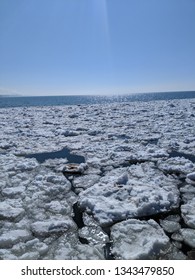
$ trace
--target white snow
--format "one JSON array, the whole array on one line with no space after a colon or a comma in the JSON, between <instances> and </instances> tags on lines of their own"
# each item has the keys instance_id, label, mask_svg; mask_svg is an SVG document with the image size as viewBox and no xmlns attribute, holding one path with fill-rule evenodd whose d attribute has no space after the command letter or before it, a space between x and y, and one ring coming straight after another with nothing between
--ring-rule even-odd
<instances>
[{"instance_id":1,"label":"white snow","mask_svg":"<svg viewBox=\"0 0 195 280\"><path fill-rule=\"evenodd\" d=\"M0 219L2 220L6 220L13 221L17 222L22 219L25 213L23 208L13 207L8 203L5 201L1 202L0 203Z\"/></svg>"},{"instance_id":2,"label":"white snow","mask_svg":"<svg viewBox=\"0 0 195 280\"><path fill-rule=\"evenodd\" d=\"M195 248L195 230L193 229L188 228L184 228L180 230L180 232L183 238L185 243L190 246L190 247Z\"/></svg>"},{"instance_id":3,"label":"white snow","mask_svg":"<svg viewBox=\"0 0 195 280\"><path fill-rule=\"evenodd\" d=\"M169 233L177 232L181 227L179 223L177 222L166 220L160 220L160 224L164 230L165 231Z\"/></svg>"},{"instance_id":4,"label":"white snow","mask_svg":"<svg viewBox=\"0 0 195 280\"><path fill-rule=\"evenodd\" d=\"M161 228L154 220L145 221L141 221L134 219L130 219L132 220L125 221L118 223L111 228L111 237L113 241L113 245L112 254L116 255L117 259L122 259L126 260L130 259L134 260L149 259L158 259L163 256L170 245L169 243L169 239Z\"/></svg>"},{"instance_id":5,"label":"white snow","mask_svg":"<svg viewBox=\"0 0 195 280\"><path fill-rule=\"evenodd\" d=\"M187 174L187 178L189 175L188 173L193 171L194 169L195 171L195 165L189 160L182 157L175 157L173 158L165 159L161 161L158 161L158 168L165 172L169 174L176 174L184 177L185 178Z\"/></svg>"},{"instance_id":6,"label":"white snow","mask_svg":"<svg viewBox=\"0 0 195 280\"><path fill-rule=\"evenodd\" d=\"M161 172L155 169L154 163L144 163L139 165L134 165L128 168L120 168L111 171L101 178L100 181L93 186L79 194L79 203L81 207L92 213L101 225L106 225L111 224L114 222L124 220L128 218L141 217L158 213L169 211L174 208L177 208L179 203L179 193L174 179L168 178ZM117 184L119 183L126 183L124 184Z\"/></svg>"},{"instance_id":7,"label":"white snow","mask_svg":"<svg viewBox=\"0 0 195 280\"><path fill-rule=\"evenodd\" d=\"M32 238L32 236L30 232L26 230L14 230L7 232L1 235L0 238L0 248L9 248L13 246L15 244L19 242L24 242Z\"/></svg>"},{"instance_id":8,"label":"white snow","mask_svg":"<svg viewBox=\"0 0 195 280\"><path fill-rule=\"evenodd\" d=\"M181 206L181 214L183 218L185 223L190 227L195 229L195 197L191 200L190 200L186 203L182 205Z\"/></svg>"},{"instance_id":9,"label":"white snow","mask_svg":"<svg viewBox=\"0 0 195 280\"><path fill-rule=\"evenodd\" d=\"M191 172L193 173L189 173L187 176L187 181L191 183L191 184L195 184L195 172Z\"/></svg>"},{"instance_id":10,"label":"white snow","mask_svg":"<svg viewBox=\"0 0 195 280\"><path fill-rule=\"evenodd\" d=\"M31 230L35 236L48 236L52 234L55 234L60 235L65 232L69 231L71 228L73 231L77 228L74 222L68 217L64 216L63 219L59 220L52 220L40 221L36 222L31 225Z\"/></svg>"}]
</instances>

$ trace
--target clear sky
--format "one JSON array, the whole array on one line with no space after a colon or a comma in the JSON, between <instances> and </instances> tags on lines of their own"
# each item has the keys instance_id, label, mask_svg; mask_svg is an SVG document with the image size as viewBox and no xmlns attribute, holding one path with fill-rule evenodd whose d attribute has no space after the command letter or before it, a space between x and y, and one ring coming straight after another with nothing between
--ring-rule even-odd
<instances>
[{"instance_id":1,"label":"clear sky","mask_svg":"<svg viewBox=\"0 0 195 280\"><path fill-rule=\"evenodd\" d=\"M26 95L61 95L84 94L118 94L142 92L185 90L195 90L195 0L0 0L0 94L15 93Z\"/></svg>"}]
</instances>

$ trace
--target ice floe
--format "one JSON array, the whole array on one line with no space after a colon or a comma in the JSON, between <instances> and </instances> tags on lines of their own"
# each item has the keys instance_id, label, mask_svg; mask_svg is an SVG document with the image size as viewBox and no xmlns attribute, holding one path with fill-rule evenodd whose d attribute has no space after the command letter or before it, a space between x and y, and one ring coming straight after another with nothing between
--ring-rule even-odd
<instances>
[{"instance_id":1,"label":"ice floe","mask_svg":"<svg viewBox=\"0 0 195 280\"><path fill-rule=\"evenodd\" d=\"M181 227L179 223L174 221L170 221L165 219L164 220L160 220L160 224L164 230L165 231L169 233L177 232Z\"/></svg>"},{"instance_id":2,"label":"ice floe","mask_svg":"<svg viewBox=\"0 0 195 280\"><path fill-rule=\"evenodd\" d=\"M106 173L106 175L101 178L99 182L79 194L79 201L80 207L85 209L94 215L94 216L102 226L108 225L118 221L124 220L128 218L142 217L155 214L169 211L179 206L179 192L175 180L167 177L160 171L156 169L154 163L141 163L143 164L133 166L126 168L118 168Z\"/></svg>"},{"instance_id":3,"label":"ice floe","mask_svg":"<svg viewBox=\"0 0 195 280\"><path fill-rule=\"evenodd\" d=\"M195 230L193 229L188 228L184 228L180 230L180 232L183 238L184 242L188 245L193 248L195 248Z\"/></svg>"},{"instance_id":4,"label":"ice floe","mask_svg":"<svg viewBox=\"0 0 195 280\"><path fill-rule=\"evenodd\" d=\"M160 226L153 220L144 221L140 221L135 219L130 219L132 220L125 221L118 223L111 228L111 237L113 241L113 245L112 252L116 257L118 259L137 259L135 260L144 259L156 259L163 258L163 256L170 245L169 239L164 232Z\"/></svg>"},{"instance_id":5,"label":"ice floe","mask_svg":"<svg viewBox=\"0 0 195 280\"><path fill-rule=\"evenodd\" d=\"M195 229L195 197L191 200L190 200L186 203L182 205L181 206L181 214L186 224L190 227Z\"/></svg>"}]
</instances>

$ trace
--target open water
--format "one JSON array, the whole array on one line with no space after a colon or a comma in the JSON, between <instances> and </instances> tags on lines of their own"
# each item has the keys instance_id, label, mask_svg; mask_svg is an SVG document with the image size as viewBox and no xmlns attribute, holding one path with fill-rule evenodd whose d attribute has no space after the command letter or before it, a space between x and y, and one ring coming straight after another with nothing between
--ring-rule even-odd
<instances>
[{"instance_id":1,"label":"open water","mask_svg":"<svg viewBox=\"0 0 195 280\"><path fill-rule=\"evenodd\" d=\"M103 96L82 95L78 96L30 96L10 97L0 96L0 108L15 107L19 107L42 106L61 106L66 105L101 104L116 102L123 102L144 101L165 100L180 99L184 99L195 98L195 91L186 91L182 92L169 92L153 93L137 94L125 95Z\"/></svg>"}]
</instances>

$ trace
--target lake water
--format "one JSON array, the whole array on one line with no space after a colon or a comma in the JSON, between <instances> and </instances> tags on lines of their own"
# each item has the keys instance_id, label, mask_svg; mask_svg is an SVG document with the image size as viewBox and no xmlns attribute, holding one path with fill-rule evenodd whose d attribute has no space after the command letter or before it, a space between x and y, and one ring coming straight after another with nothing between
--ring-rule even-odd
<instances>
[{"instance_id":1,"label":"lake water","mask_svg":"<svg viewBox=\"0 0 195 280\"><path fill-rule=\"evenodd\" d=\"M80 96L33 96L29 97L25 96L21 97L4 97L0 96L0 108L17 107L41 106L58 106L67 105L100 104L116 102L123 102L144 101L163 100L182 99L195 98L195 91L185 91L183 92L172 92L137 94L125 95L103 96L94 96L90 95Z\"/></svg>"},{"instance_id":2,"label":"lake water","mask_svg":"<svg viewBox=\"0 0 195 280\"><path fill-rule=\"evenodd\" d=\"M83 163L85 162L85 158L83 156L72 154L68 148L63 148L63 149L59 151L49 152L41 153L31 154L25 155L25 157L30 158L36 158L38 162L43 163L44 161L48 159L65 158L67 159L68 163L79 163L77 164Z\"/></svg>"}]
</instances>

